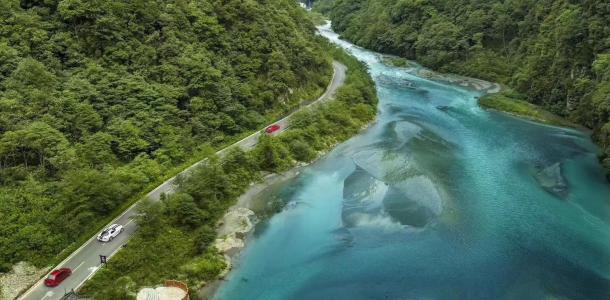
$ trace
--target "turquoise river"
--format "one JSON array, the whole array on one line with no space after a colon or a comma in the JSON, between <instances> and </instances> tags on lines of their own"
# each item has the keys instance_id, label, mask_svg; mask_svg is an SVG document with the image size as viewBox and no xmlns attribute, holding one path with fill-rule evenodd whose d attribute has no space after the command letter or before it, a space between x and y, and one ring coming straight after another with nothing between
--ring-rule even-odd
<instances>
[{"instance_id":1,"label":"turquoise river","mask_svg":"<svg viewBox=\"0 0 610 300\"><path fill-rule=\"evenodd\" d=\"M283 210L258 225L247 246L237 259L235 268L214 295L215 299L576 299L610 299L610 188L596 159L597 149L586 134L576 130L541 125L482 109L475 102L481 92L444 81L425 79L416 68L398 68L384 64L379 54L359 48L339 39L331 30L322 28L320 33L368 65L377 86L380 100L378 118L371 127L335 149L275 192L287 204Z\"/></svg>"}]
</instances>

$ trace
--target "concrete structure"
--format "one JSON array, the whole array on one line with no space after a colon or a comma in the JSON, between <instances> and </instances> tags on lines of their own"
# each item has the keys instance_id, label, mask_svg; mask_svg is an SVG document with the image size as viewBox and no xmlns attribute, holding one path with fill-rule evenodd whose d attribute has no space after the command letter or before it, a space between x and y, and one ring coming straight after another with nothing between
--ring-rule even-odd
<instances>
[{"instance_id":1,"label":"concrete structure","mask_svg":"<svg viewBox=\"0 0 610 300\"><path fill-rule=\"evenodd\" d=\"M167 280L164 286L159 287L155 288L145 288L140 290L137 295L137 300L189 300L188 289L187 285L181 282L172 280Z\"/></svg>"}]
</instances>

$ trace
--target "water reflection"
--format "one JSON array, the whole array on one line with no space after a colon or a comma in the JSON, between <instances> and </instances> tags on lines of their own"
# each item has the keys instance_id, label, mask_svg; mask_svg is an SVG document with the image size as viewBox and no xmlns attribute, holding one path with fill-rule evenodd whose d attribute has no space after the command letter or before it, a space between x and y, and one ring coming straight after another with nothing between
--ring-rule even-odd
<instances>
[{"instance_id":1,"label":"water reflection","mask_svg":"<svg viewBox=\"0 0 610 300\"><path fill-rule=\"evenodd\" d=\"M378 87L380 99L378 122L364 133L339 146L324 159L307 169L294 183L277 192L288 206L260 227L229 278L216 295L218 299L581 299L610 299L610 190L596 159L596 149L587 136L577 131L540 125L480 109L475 103L480 92L460 86L467 84L453 77L446 79L416 67L405 69L383 65L378 54L360 49L340 40L330 30L322 33L368 64ZM470 85L493 89L478 81Z\"/></svg>"}]
</instances>

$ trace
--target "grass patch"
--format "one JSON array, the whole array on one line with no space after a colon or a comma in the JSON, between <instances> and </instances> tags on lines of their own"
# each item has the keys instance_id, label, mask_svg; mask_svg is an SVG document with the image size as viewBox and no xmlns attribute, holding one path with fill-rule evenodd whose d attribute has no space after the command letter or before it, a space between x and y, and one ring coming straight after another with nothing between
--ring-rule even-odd
<instances>
[{"instance_id":1,"label":"grass patch","mask_svg":"<svg viewBox=\"0 0 610 300\"><path fill-rule=\"evenodd\" d=\"M328 21L326 17L320 13L315 11L310 11L308 14L309 17L312 22L317 26L325 25L327 22Z\"/></svg>"},{"instance_id":2,"label":"grass patch","mask_svg":"<svg viewBox=\"0 0 610 300\"><path fill-rule=\"evenodd\" d=\"M479 99L479 105L485 108L488 108L504 112L528 119L534 121L550 125L568 127L576 127L578 126L557 115L545 110L538 106L528 102L524 101L522 96L509 89L506 89L499 93L485 95Z\"/></svg>"},{"instance_id":3,"label":"grass patch","mask_svg":"<svg viewBox=\"0 0 610 300\"><path fill-rule=\"evenodd\" d=\"M407 68L412 66L411 62L404 58L393 56L383 56L382 60L384 64L390 65L396 67Z\"/></svg>"}]
</instances>

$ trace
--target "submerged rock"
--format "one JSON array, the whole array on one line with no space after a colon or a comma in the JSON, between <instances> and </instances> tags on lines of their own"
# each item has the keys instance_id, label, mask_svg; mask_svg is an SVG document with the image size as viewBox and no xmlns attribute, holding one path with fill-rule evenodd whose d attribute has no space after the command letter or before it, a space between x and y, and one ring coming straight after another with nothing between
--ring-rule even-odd
<instances>
[{"instance_id":1,"label":"submerged rock","mask_svg":"<svg viewBox=\"0 0 610 300\"><path fill-rule=\"evenodd\" d=\"M411 159L410 153L391 151L386 151L379 149L375 149L373 150L367 150L356 153L352 157L354 163L373 177L386 183L398 182L410 176L416 175L418 173L415 161Z\"/></svg>"},{"instance_id":2,"label":"submerged rock","mask_svg":"<svg viewBox=\"0 0 610 300\"><path fill-rule=\"evenodd\" d=\"M403 144L418 136L422 131L421 127L413 123L406 121L398 121L390 123L393 126L394 134L397 140L397 142Z\"/></svg>"},{"instance_id":3,"label":"submerged rock","mask_svg":"<svg viewBox=\"0 0 610 300\"><path fill-rule=\"evenodd\" d=\"M538 171L533 175L542 188L548 192L562 198L568 197L569 189L567 181L563 175L561 164L559 161Z\"/></svg>"},{"instance_id":4,"label":"submerged rock","mask_svg":"<svg viewBox=\"0 0 610 300\"><path fill-rule=\"evenodd\" d=\"M412 89L416 89L417 87L416 83L412 81L405 78L395 77L396 76L391 76L384 74L380 74L382 75L377 76L377 80L382 84L392 86L396 88Z\"/></svg>"},{"instance_id":5,"label":"submerged rock","mask_svg":"<svg viewBox=\"0 0 610 300\"><path fill-rule=\"evenodd\" d=\"M232 233L230 234L222 237L215 240L214 245L219 252L224 253L228 253L232 250L240 249L244 247L245 245L243 239L236 236L236 233Z\"/></svg>"},{"instance_id":6,"label":"submerged rock","mask_svg":"<svg viewBox=\"0 0 610 300\"><path fill-rule=\"evenodd\" d=\"M245 246L244 240L249 232L253 229L254 225L251 219L255 217L254 212L246 208L240 207L234 207L227 212L221 221L221 225L218 231L220 236L215 240L214 245L220 253L227 254L235 250L239 250Z\"/></svg>"},{"instance_id":7,"label":"submerged rock","mask_svg":"<svg viewBox=\"0 0 610 300\"><path fill-rule=\"evenodd\" d=\"M363 168L357 166L354 172L347 177L344 182L342 218L345 227L368 226L380 226L385 228L406 226L417 227L424 227L441 214L442 210L442 197L432 180L422 175L408 177L398 181L385 182L380 180Z\"/></svg>"},{"instance_id":8,"label":"submerged rock","mask_svg":"<svg viewBox=\"0 0 610 300\"><path fill-rule=\"evenodd\" d=\"M451 107L446 105L439 105L435 107L439 110L445 112L449 111Z\"/></svg>"},{"instance_id":9,"label":"submerged rock","mask_svg":"<svg viewBox=\"0 0 610 300\"><path fill-rule=\"evenodd\" d=\"M234 207L229 210L223 217L219 231L220 236L233 234L234 233L239 236L243 236L250 232L254 226L252 220L256 216L252 210L242 207Z\"/></svg>"},{"instance_id":10,"label":"submerged rock","mask_svg":"<svg viewBox=\"0 0 610 300\"><path fill-rule=\"evenodd\" d=\"M424 176L415 176L397 184L393 184L383 200L383 207L385 212L391 217L402 224L417 227L422 227L428 224L442 213L442 199L439 192L433 182L428 178Z\"/></svg>"},{"instance_id":11,"label":"submerged rock","mask_svg":"<svg viewBox=\"0 0 610 300\"><path fill-rule=\"evenodd\" d=\"M387 190L387 185L383 182L377 179L365 170L357 166L354 172L347 177L344 181L342 219L345 226L350 227L356 226L360 217L369 214L374 215L380 213L382 208L382 200Z\"/></svg>"}]
</instances>

